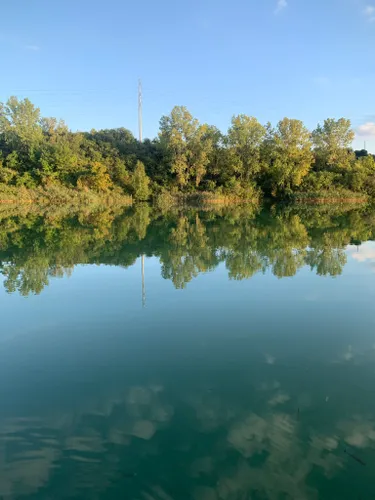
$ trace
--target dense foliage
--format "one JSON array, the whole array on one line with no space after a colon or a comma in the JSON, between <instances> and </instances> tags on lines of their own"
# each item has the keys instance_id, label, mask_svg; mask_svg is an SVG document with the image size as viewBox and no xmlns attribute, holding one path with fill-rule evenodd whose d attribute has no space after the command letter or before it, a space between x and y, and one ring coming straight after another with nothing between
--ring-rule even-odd
<instances>
[{"instance_id":1,"label":"dense foliage","mask_svg":"<svg viewBox=\"0 0 375 500\"><path fill-rule=\"evenodd\" d=\"M351 147L354 136L349 119L327 120L310 133L300 120L284 118L273 128L270 124L262 125L255 118L244 115L234 116L226 136L214 126L199 123L185 107L175 107L169 115L161 118L159 135L156 139L140 142L125 128L85 132L71 132L64 122L51 118L43 118L39 110L28 99L20 100L13 96L4 104L0 104L0 185L33 188L40 186L56 186L73 187L81 191L94 191L100 193L115 191L131 195L139 201L171 195L205 193L253 200L262 195L283 198L299 192L340 192L344 189L375 196L375 159L365 151L354 152Z\"/></svg>"}]
</instances>

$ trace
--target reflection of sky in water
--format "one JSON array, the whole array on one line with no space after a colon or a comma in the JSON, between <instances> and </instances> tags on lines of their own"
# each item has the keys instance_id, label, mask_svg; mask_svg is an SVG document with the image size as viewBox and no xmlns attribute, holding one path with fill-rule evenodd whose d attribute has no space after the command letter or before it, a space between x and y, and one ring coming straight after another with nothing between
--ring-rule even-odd
<instances>
[{"instance_id":1,"label":"reflection of sky in water","mask_svg":"<svg viewBox=\"0 0 375 500\"><path fill-rule=\"evenodd\" d=\"M192 280L185 290L175 290L171 282L161 278L158 259L146 258L147 305L143 310L141 302L140 262L129 268L78 265L70 277L52 281L41 295L25 298L0 291L1 309L0 374L0 495L4 498L120 498L155 500L192 498L198 500L264 499L371 498L375 495L372 473L375 462L375 403L373 392L375 370L374 325L375 282L372 267L375 257L375 244L371 242L347 248L348 260L341 276L334 278L318 276L305 266L292 278L278 279L268 271L243 281L230 281L224 264ZM367 464L362 466L343 451L346 447Z\"/></svg>"},{"instance_id":2,"label":"reflection of sky in water","mask_svg":"<svg viewBox=\"0 0 375 500\"><path fill-rule=\"evenodd\" d=\"M347 249L348 255L355 261L359 263L363 263L365 262L370 263L373 268L375 261L375 242L371 241L362 244L358 246L354 246L350 245Z\"/></svg>"}]
</instances>

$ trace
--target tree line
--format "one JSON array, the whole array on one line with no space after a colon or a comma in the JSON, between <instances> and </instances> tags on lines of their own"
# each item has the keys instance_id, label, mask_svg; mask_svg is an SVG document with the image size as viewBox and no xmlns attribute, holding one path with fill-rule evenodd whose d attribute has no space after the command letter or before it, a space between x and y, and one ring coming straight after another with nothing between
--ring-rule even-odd
<instances>
[{"instance_id":1,"label":"tree line","mask_svg":"<svg viewBox=\"0 0 375 500\"><path fill-rule=\"evenodd\" d=\"M348 119L327 119L311 133L300 120L285 118L274 127L269 123L263 125L256 118L242 114L233 117L226 135L214 126L200 123L184 106L176 106L169 115L161 117L158 138L139 142L128 129L122 128L85 132L72 132L63 121L41 116L40 110L27 99L21 100L12 96L6 103L0 103L0 185L31 188L54 185L74 188L83 191L91 190L101 193L112 191L132 195L135 200L145 201L165 195L188 195L204 193L214 196L228 196L253 200L263 196L285 199L297 193L325 193L352 191L375 197L375 157L364 150L355 152L351 147L355 135Z\"/></svg>"}]
</instances>

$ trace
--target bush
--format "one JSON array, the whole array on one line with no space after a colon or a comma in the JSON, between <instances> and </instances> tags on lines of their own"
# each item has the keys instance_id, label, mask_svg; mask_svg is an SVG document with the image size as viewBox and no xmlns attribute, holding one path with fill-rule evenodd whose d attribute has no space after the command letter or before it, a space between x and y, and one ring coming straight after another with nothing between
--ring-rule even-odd
<instances>
[{"instance_id":1,"label":"bush","mask_svg":"<svg viewBox=\"0 0 375 500\"><path fill-rule=\"evenodd\" d=\"M169 191L163 190L156 196L155 201L155 206L160 210L163 212L167 211L174 207L177 203L177 201L176 197L172 195Z\"/></svg>"},{"instance_id":2,"label":"bush","mask_svg":"<svg viewBox=\"0 0 375 500\"><path fill-rule=\"evenodd\" d=\"M0 183L9 184L10 184L17 174L17 172L9 168L3 167L0 166Z\"/></svg>"},{"instance_id":3,"label":"bush","mask_svg":"<svg viewBox=\"0 0 375 500\"><path fill-rule=\"evenodd\" d=\"M29 189L33 189L37 186L36 182L32 176L29 172L25 172L25 173L18 177L16 183L17 186L19 187L23 186Z\"/></svg>"}]
</instances>

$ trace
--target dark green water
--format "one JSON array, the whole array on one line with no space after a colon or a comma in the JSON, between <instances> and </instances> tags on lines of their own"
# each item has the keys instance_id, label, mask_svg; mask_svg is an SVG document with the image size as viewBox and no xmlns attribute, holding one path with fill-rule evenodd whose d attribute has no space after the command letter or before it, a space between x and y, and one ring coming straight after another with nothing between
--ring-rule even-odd
<instances>
[{"instance_id":1,"label":"dark green water","mask_svg":"<svg viewBox=\"0 0 375 500\"><path fill-rule=\"evenodd\" d=\"M36 215L0 216L0 314L0 499L63 499L198 500L375 499L375 242L375 213L363 211L285 210L257 213L243 209L217 214L191 211L166 215L152 213L147 206L118 216L107 212L66 217L50 214L46 218ZM144 290L142 294L141 255L144 259Z\"/></svg>"}]
</instances>

